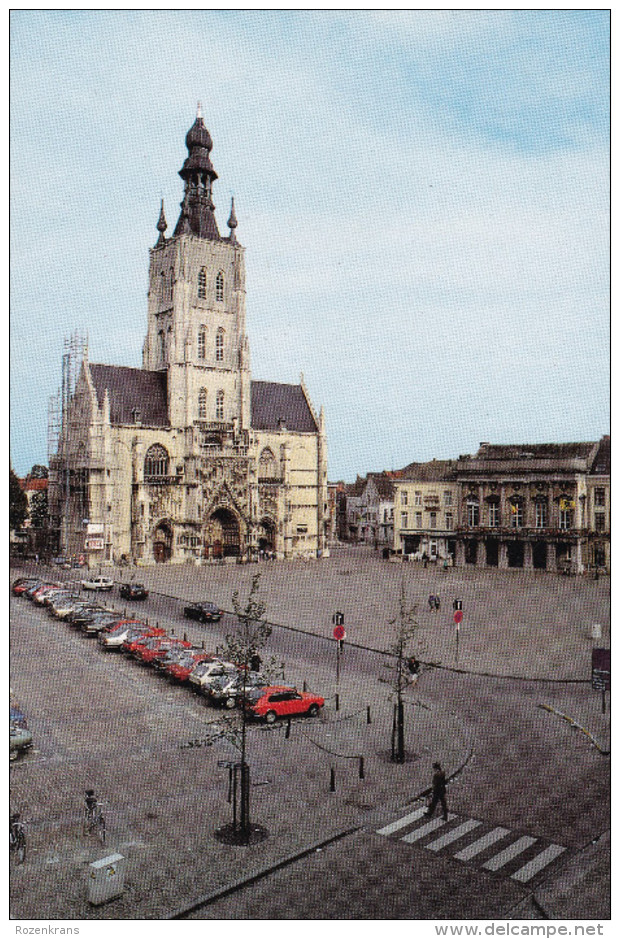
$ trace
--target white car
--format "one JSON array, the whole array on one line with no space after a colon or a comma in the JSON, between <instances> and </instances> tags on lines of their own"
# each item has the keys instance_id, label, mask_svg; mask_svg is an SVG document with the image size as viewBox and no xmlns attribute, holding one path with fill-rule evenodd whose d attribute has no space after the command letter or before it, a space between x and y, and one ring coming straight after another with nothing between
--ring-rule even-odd
<instances>
[{"instance_id":1,"label":"white car","mask_svg":"<svg viewBox=\"0 0 620 939\"><path fill-rule=\"evenodd\" d=\"M218 659L214 659L198 663L189 676L189 680L194 690L205 693L210 681L225 676L233 677L239 673L238 668L232 663L222 661Z\"/></svg>"},{"instance_id":2,"label":"white car","mask_svg":"<svg viewBox=\"0 0 620 939\"><path fill-rule=\"evenodd\" d=\"M113 589L114 585L114 580L100 576L90 580L82 580L81 585L84 590L101 591L108 591Z\"/></svg>"}]
</instances>

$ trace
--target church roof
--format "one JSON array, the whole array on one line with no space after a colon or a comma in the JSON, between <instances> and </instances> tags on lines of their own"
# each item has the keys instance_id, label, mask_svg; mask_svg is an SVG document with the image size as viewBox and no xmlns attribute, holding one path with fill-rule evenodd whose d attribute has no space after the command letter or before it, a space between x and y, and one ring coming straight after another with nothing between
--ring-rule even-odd
<instances>
[{"instance_id":1,"label":"church roof","mask_svg":"<svg viewBox=\"0 0 620 939\"><path fill-rule=\"evenodd\" d=\"M301 385L292 385L252 380L251 385L251 422L254 430L276 430L283 429L306 433L316 433L318 429Z\"/></svg>"},{"instance_id":2,"label":"church roof","mask_svg":"<svg viewBox=\"0 0 620 939\"><path fill-rule=\"evenodd\" d=\"M167 382L165 373L126 367L90 363L89 368L95 389L99 406L102 406L107 388L110 405L110 419L112 424L130 424L139 421L146 426L169 426L167 404Z\"/></svg>"}]
</instances>

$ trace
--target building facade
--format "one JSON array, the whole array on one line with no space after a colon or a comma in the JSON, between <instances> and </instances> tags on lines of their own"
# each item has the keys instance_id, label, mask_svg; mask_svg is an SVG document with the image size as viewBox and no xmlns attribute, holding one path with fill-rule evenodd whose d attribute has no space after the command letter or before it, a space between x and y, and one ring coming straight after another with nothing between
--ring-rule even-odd
<instances>
[{"instance_id":1,"label":"building facade","mask_svg":"<svg viewBox=\"0 0 620 939\"><path fill-rule=\"evenodd\" d=\"M50 512L57 525L64 554L83 554L90 565L127 558L143 563L176 562L231 556L252 557L264 550L283 558L321 555L326 542L327 458L323 412L316 414L302 379L299 386L252 380L246 324L245 251L236 238L237 219L233 200L226 237L219 234L212 198L216 173L210 160L212 141L200 113L186 137L188 155L180 172L185 188L179 219L169 239L163 204L157 225L159 239L150 252L147 328L141 369L91 363L85 353L75 387L66 397L58 451L50 466Z\"/></svg>"},{"instance_id":2,"label":"building facade","mask_svg":"<svg viewBox=\"0 0 620 939\"><path fill-rule=\"evenodd\" d=\"M426 463L412 463L397 474L399 478L395 479L394 508L394 550L399 554L432 560L454 560L456 553L456 529L458 524L459 494L454 461L434 460Z\"/></svg>"}]
</instances>

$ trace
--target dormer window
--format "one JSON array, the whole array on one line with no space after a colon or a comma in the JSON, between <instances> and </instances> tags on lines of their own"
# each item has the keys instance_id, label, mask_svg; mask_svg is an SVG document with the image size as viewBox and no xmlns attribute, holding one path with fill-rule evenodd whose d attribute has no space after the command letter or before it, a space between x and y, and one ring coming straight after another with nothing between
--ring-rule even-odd
<instances>
[{"instance_id":1,"label":"dormer window","mask_svg":"<svg viewBox=\"0 0 620 939\"><path fill-rule=\"evenodd\" d=\"M216 344L215 355L216 361L223 361L224 355L224 331L221 327L217 332L216 337Z\"/></svg>"},{"instance_id":2,"label":"dormer window","mask_svg":"<svg viewBox=\"0 0 620 939\"><path fill-rule=\"evenodd\" d=\"M207 295L207 272L205 267L202 267L199 272L198 279L198 298L205 299Z\"/></svg>"},{"instance_id":3,"label":"dormer window","mask_svg":"<svg viewBox=\"0 0 620 939\"><path fill-rule=\"evenodd\" d=\"M215 291L216 297L216 301L221 302L224 300L224 276L222 272L223 271L219 271L216 277Z\"/></svg>"}]
</instances>

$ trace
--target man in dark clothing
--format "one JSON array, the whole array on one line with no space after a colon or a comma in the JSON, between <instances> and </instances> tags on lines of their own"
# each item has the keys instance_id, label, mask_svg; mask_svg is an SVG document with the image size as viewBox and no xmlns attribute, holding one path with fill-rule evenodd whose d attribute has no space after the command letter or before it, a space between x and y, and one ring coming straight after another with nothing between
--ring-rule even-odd
<instances>
[{"instance_id":1,"label":"man in dark clothing","mask_svg":"<svg viewBox=\"0 0 620 939\"><path fill-rule=\"evenodd\" d=\"M446 797L446 776L439 762L434 762L433 767L434 773L432 783L432 797L425 815L431 818L439 801L443 810L443 819L447 822L448 816Z\"/></svg>"}]
</instances>

